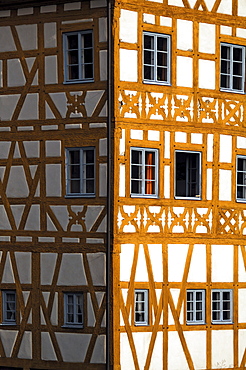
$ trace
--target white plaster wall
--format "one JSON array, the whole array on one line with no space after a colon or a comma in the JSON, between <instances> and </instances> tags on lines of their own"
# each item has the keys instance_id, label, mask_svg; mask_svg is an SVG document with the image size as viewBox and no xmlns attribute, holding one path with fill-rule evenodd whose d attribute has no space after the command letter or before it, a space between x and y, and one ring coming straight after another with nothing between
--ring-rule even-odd
<instances>
[{"instance_id":1,"label":"white plaster wall","mask_svg":"<svg viewBox=\"0 0 246 370\"><path fill-rule=\"evenodd\" d=\"M131 139L142 140L143 140L143 130L139 130L131 129L130 131L130 135Z\"/></svg>"},{"instance_id":2,"label":"white plaster wall","mask_svg":"<svg viewBox=\"0 0 246 370\"><path fill-rule=\"evenodd\" d=\"M41 284L44 285L50 285L52 282L56 262L57 258L57 254L55 253L41 253L40 257L41 261Z\"/></svg>"},{"instance_id":3,"label":"white plaster wall","mask_svg":"<svg viewBox=\"0 0 246 370\"><path fill-rule=\"evenodd\" d=\"M17 25L16 27L20 41L21 45L23 50L32 50L37 49L37 25L35 24L32 24L28 25Z\"/></svg>"},{"instance_id":4,"label":"white plaster wall","mask_svg":"<svg viewBox=\"0 0 246 370\"><path fill-rule=\"evenodd\" d=\"M135 346L139 364L140 369L144 369L145 361L146 363L146 358L148 353L149 345L152 333L150 332L134 332L136 333L132 333L133 339Z\"/></svg>"},{"instance_id":5,"label":"white plaster wall","mask_svg":"<svg viewBox=\"0 0 246 370\"><path fill-rule=\"evenodd\" d=\"M123 164L121 163L119 167L119 196L121 197L125 197L125 164Z\"/></svg>"},{"instance_id":6,"label":"white plaster wall","mask_svg":"<svg viewBox=\"0 0 246 370\"><path fill-rule=\"evenodd\" d=\"M178 332L174 331L169 331L168 334L168 370L175 370L188 369L189 367L186 358L184 354L183 348L180 341L179 337Z\"/></svg>"},{"instance_id":7,"label":"white plaster wall","mask_svg":"<svg viewBox=\"0 0 246 370\"><path fill-rule=\"evenodd\" d=\"M192 58L189 57L177 56L177 86L188 87L192 87L193 85L193 62Z\"/></svg>"},{"instance_id":8,"label":"white plaster wall","mask_svg":"<svg viewBox=\"0 0 246 370\"><path fill-rule=\"evenodd\" d=\"M59 157L61 154L61 141L59 140L47 140L45 143L45 152L47 157Z\"/></svg>"},{"instance_id":9,"label":"white plaster wall","mask_svg":"<svg viewBox=\"0 0 246 370\"><path fill-rule=\"evenodd\" d=\"M232 35L232 27L226 26L220 26L220 30L221 34L228 35Z\"/></svg>"},{"instance_id":10,"label":"white plaster wall","mask_svg":"<svg viewBox=\"0 0 246 370\"><path fill-rule=\"evenodd\" d=\"M42 332L41 335L41 356L42 360L51 361L57 361L57 359L53 345L51 340L50 335L48 332Z\"/></svg>"},{"instance_id":11,"label":"white plaster wall","mask_svg":"<svg viewBox=\"0 0 246 370\"><path fill-rule=\"evenodd\" d=\"M88 261L90 269L92 280L92 281L94 285L103 286L106 284L106 264L105 266L106 261L105 257L105 253L97 252L99 253L88 253L87 256Z\"/></svg>"},{"instance_id":12,"label":"white plaster wall","mask_svg":"<svg viewBox=\"0 0 246 370\"><path fill-rule=\"evenodd\" d=\"M48 23L44 23L44 46L45 48L49 48L56 47L57 45L56 28L56 24L55 22L52 22Z\"/></svg>"},{"instance_id":13,"label":"white plaster wall","mask_svg":"<svg viewBox=\"0 0 246 370\"><path fill-rule=\"evenodd\" d=\"M8 85L9 87L16 86L24 86L26 82L26 81L21 64L20 59L9 59L7 62L7 70L8 76L7 74L8 81Z\"/></svg>"},{"instance_id":14,"label":"white plaster wall","mask_svg":"<svg viewBox=\"0 0 246 370\"><path fill-rule=\"evenodd\" d=\"M2 283L14 283L15 281L13 271L12 264L10 260L9 252L8 251L4 268L2 280Z\"/></svg>"},{"instance_id":15,"label":"white plaster wall","mask_svg":"<svg viewBox=\"0 0 246 370\"><path fill-rule=\"evenodd\" d=\"M137 58L138 54L136 50L134 50L120 49L120 80L123 81L137 82Z\"/></svg>"},{"instance_id":16,"label":"white plaster wall","mask_svg":"<svg viewBox=\"0 0 246 370\"><path fill-rule=\"evenodd\" d=\"M61 165L59 164L46 164L46 196L50 196L59 197L61 196Z\"/></svg>"},{"instance_id":17,"label":"white plaster wall","mask_svg":"<svg viewBox=\"0 0 246 370\"><path fill-rule=\"evenodd\" d=\"M207 161L209 162L213 162L213 134L208 134L207 137Z\"/></svg>"},{"instance_id":18,"label":"white plaster wall","mask_svg":"<svg viewBox=\"0 0 246 370\"><path fill-rule=\"evenodd\" d=\"M172 18L168 17L160 16L160 24L161 26L172 27Z\"/></svg>"},{"instance_id":19,"label":"white plaster wall","mask_svg":"<svg viewBox=\"0 0 246 370\"><path fill-rule=\"evenodd\" d=\"M226 170L220 169L219 172L219 200L226 201L231 201L231 176L232 178L231 170Z\"/></svg>"},{"instance_id":20,"label":"white plaster wall","mask_svg":"<svg viewBox=\"0 0 246 370\"><path fill-rule=\"evenodd\" d=\"M155 16L154 14L150 14L144 13L143 16L143 21L144 23L155 24Z\"/></svg>"},{"instance_id":21,"label":"white plaster wall","mask_svg":"<svg viewBox=\"0 0 246 370\"><path fill-rule=\"evenodd\" d=\"M206 192L206 196L207 200L212 200L212 181L213 177L212 176L213 170L210 168L208 168L207 171Z\"/></svg>"},{"instance_id":22,"label":"white plaster wall","mask_svg":"<svg viewBox=\"0 0 246 370\"><path fill-rule=\"evenodd\" d=\"M148 130L148 140L151 141L159 141L160 139L160 131L152 130Z\"/></svg>"},{"instance_id":23,"label":"white plaster wall","mask_svg":"<svg viewBox=\"0 0 246 370\"><path fill-rule=\"evenodd\" d=\"M184 334L185 338L195 369L205 369L206 367L206 331L185 331Z\"/></svg>"},{"instance_id":24,"label":"white plaster wall","mask_svg":"<svg viewBox=\"0 0 246 370\"><path fill-rule=\"evenodd\" d=\"M170 132L166 131L165 130L164 136L164 140L165 144L164 149L164 157L166 158L170 158Z\"/></svg>"},{"instance_id":25,"label":"white plaster wall","mask_svg":"<svg viewBox=\"0 0 246 370\"><path fill-rule=\"evenodd\" d=\"M125 129L122 129L121 134L120 142L119 147L119 154L121 155L125 155Z\"/></svg>"},{"instance_id":26,"label":"white plaster wall","mask_svg":"<svg viewBox=\"0 0 246 370\"><path fill-rule=\"evenodd\" d=\"M81 8L81 3L80 1L78 2L73 2L64 4L64 11L76 10L80 10Z\"/></svg>"},{"instance_id":27,"label":"white plaster wall","mask_svg":"<svg viewBox=\"0 0 246 370\"><path fill-rule=\"evenodd\" d=\"M246 321L246 309L245 311L246 303L246 290L245 288L243 289L238 289L238 322L241 323L245 323Z\"/></svg>"},{"instance_id":28,"label":"white plaster wall","mask_svg":"<svg viewBox=\"0 0 246 370\"><path fill-rule=\"evenodd\" d=\"M239 0L238 3L238 16L244 16L245 18L246 14L246 4L244 0Z\"/></svg>"},{"instance_id":29,"label":"white plaster wall","mask_svg":"<svg viewBox=\"0 0 246 370\"><path fill-rule=\"evenodd\" d=\"M215 52L215 25L211 24L204 23L200 23L199 26L199 52L214 54Z\"/></svg>"},{"instance_id":30,"label":"white plaster wall","mask_svg":"<svg viewBox=\"0 0 246 370\"><path fill-rule=\"evenodd\" d=\"M92 355L91 359L91 363L105 363L106 361L106 336L104 335L99 335L97 338L94 349Z\"/></svg>"},{"instance_id":31,"label":"white plaster wall","mask_svg":"<svg viewBox=\"0 0 246 370\"><path fill-rule=\"evenodd\" d=\"M185 264L187 256L188 249L188 245L186 244L169 244L168 247L168 280L171 282L181 282L182 280L184 269ZM179 256L178 260L177 256Z\"/></svg>"},{"instance_id":32,"label":"white plaster wall","mask_svg":"<svg viewBox=\"0 0 246 370\"><path fill-rule=\"evenodd\" d=\"M229 163L231 163L232 159L232 136L230 135L220 135L220 162Z\"/></svg>"},{"instance_id":33,"label":"white plaster wall","mask_svg":"<svg viewBox=\"0 0 246 370\"><path fill-rule=\"evenodd\" d=\"M57 339L61 352L64 361L69 362L83 362L86 354L91 337L91 334L73 333L64 333L56 332L55 335Z\"/></svg>"},{"instance_id":34,"label":"white plaster wall","mask_svg":"<svg viewBox=\"0 0 246 370\"><path fill-rule=\"evenodd\" d=\"M18 332L14 330L9 330L3 329L5 330L0 330L0 336L3 346L6 356L6 357L10 357L12 352L12 351L16 338Z\"/></svg>"},{"instance_id":35,"label":"white plaster wall","mask_svg":"<svg viewBox=\"0 0 246 370\"><path fill-rule=\"evenodd\" d=\"M212 282L232 282L233 280L233 245L212 245L211 249L212 251Z\"/></svg>"},{"instance_id":36,"label":"white plaster wall","mask_svg":"<svg viewBox=\"0 0 246 370\"><path fill-rule=\"evenodd\" d=\"M206 60L202 59L199 59L199 88L211 89L214 90L215 88L215 61Z\"/></svg>"},{"instance_id":37,"label":"white plaster wall","mask_svg":"<svg viewBox=\"0 0 246 370\"><path fill-rule=\"evenodd\" d=\"M100 80L103 81L107 80L107 50L101 50L99 51L100 65Z\"/></svg>"},{"instance_id":38,"label":"white plaster wall","mask_svg":"<svg viewBox=\"0 0 246 370\"><path fill-rule=\"evenodd\" d=\"M55 84L58 82L57 63L57 57L56 55L53 55L49 56L45 56L45 84Z\"/></svg>"},{"instance_id":39,"label":"white plaster wall","mask_svg":"<svg viewBox=\"0 0 246 370\"><path fill-rule=\"evenodd\" d=\"M195 244L194 246L192 255L191 260L190 267L188 275L188 282L206 282L206 245L200 244Z\"/></svg>"},{"instance_id":40,"label":"white plaster wall","mask_svg":"<svg viewBox=\"0 0 246 370\"><path fill-rule=\"evenodd\" d=\"M232 12L232 0L221 0L221 2L218 8L217 12L219 13L230 14L231 16Z\"/></svg>"},{"instance_id":41,"label":"white plaster wall","mask_svg":"<svg viewBox=\"0 0 246 370\"><path fill-rule=\"evenodd\" d=\"M103 197L107 196L107 163L100 163L99 166L99 196Z\"/></svg>"},{"instance_id":42,"label":"white plaster wall","mask_svg":"<svg viewBox=\"0 0 246 370\"><path fill-rule=\"evenodd\" d=\"M130 277L132 265L134 253L134 244L123 244L121 245L120 262L120 281L129 281L130 279Z\"/></svg>"},{"instance_id":43,"label":"white plaster wall","mask_svg":"<svg viewBox=\"0 0 246 370\"><path fill-rule=\"evenodd\" d=\"M138 13L134 11L124 10L126 9L121 9L120 20L120 34L119 36L121 41L131 43L135 43L137 42L138 18Z\"/></svg>"},{"instance_id":44,"label":"white plaster wall","mask_svg":"<svg viewBox=\"0 0 246 370\"><path fill-rule=\"evenodd\" d=\"M170 166L166 165L164 167L164 198L170 198Z\"/></svg>"},{"instance_id":45,"label":"white plaster wall","mask_svg":"<svg viewBox=\"0 0 246 370\"><path fill-rule=\"evenodd\" d=\"M237 37L246 38L246 29L241 28L237 28L236 31L236 35Z\"/></svg>"},{"instance_id":46,"label":"white plaster wall","mask_svg":"<svg viewBox=\"0 0 246 370\"><path fill-rule=\"evenodd\" d=\"M33 204L30 209L29 214L26 221L25 230L40 230L40 205L38 204Z\"/></svg>"},{"instance_id":47,"label":"white plaster wall","mask_svg":"<svg viewBox=\"0 0 246 370\"><path fill-rule=\"evenodd\" d=\"M212 330L212 368L214 369L229 368L233 367L233 330Z\"/></svg>"},{"instance_id":48,"label":"white plaster wall","mask_svg":"<svg viewBox=\"0 0 246 370\"><path fill-rule=\"evenodd\" d=\"M107 3L107 1L105 0L91 0L90 3L90 8L93 8L106 7Z\"/></svg>"},{"instance_id":49,"label":"white plaster wall","mask_svg":"<svg viewBox=\"0 0 246 370\"><path fill-rule=\"evenodd\" d=\"M162 250L162 244L148 244L149 253L152 266L152 270L154 279L154 281L161 282L163 281L163 269Z\"/></svg>"},{"instance_id":50,"label":"white plaster wall","mask_svg":"<svg viewBox=\"0 0 246 370\"><path fill-rule=\"evenodd\" d=\"M0 116L2 121L6 121L10 120L15 109L17 103L20 96L19 94L15 94L17 95L12 95L0 96Z\"/></svg>"},{"instance_id":51,"label":"white plaster wall","mask_svg":"<svg viewBox=\"0 0 246 370\"><path fill-rule=\"evenodd\" d=\"M19 351L17 356L18 358L27 359L31 359L32 357L32 334L31 332L25 331L23 335Z\"/></svg>"},{"instance_id":52,"label":"white plaster wall","mask_svg":"<svg viewBox=\"0 0 246 370\"><path fill-rule=\"evenodd\" d=\"M135 370L135 367L132 355L132 352L129 344L129 340L127 334L128 333L120 333L120 359L121 369L134 370Z\"/></svg>"},{"instance_id":53,"label":"white plaster wall","mask_svg":"<svg viewBox=\"0 0 246 370\"><path fill-rule=\"evenodd\" d=\"M10 170L9 178L6 190L6 194L8 197L19 198L23 197L27 197L29 193L29 191L25 175L23 166L12 166Z\"/></svg>"},{"instance_id":54,"label":"white plaster wall","mask_svg":"<svg viewBox=\"0 0 246 370\"><path fill-rule=\"evenodd\" d=\"M39 141L25 141L23 142L27 158L34 158L39 157Z\"/></svg>"},{"instance_id":55,"label":"white plaster wall","mask_svg":"<svg viewBox=\"0 0 246 370\"><path fill-rule=\"evenodd\" d=\"M246 149L246 139L245 137L237 136L237 148L244 149Z\"/></svg>"},{"instance_id":56,"label":"white plaster wall","mask_svg":"<svg viewBox=\"0 0 246 370\"><path fill-rule=\"evenodd\" d=\"M177 48L181 50L192 50L193 48L193 23L194 22L185 20L179 19L177 19Z\"/></svg>"},{"instance_id":57,"label":"white plaster wall","mask_svg":"<svg viewBox=\"0 0 246 370\"><path fill-rule=\"evenodd\" d=\"M172 5L182 7L184 7L183 1L181 0L168 0L168 5Z\"/></svg>"},{"instance_id":58,"label":"white plaster wall","mask_svg":"<svg viewBox=\"0 0 246 370\"><path fill-rule=\"evenodd\" d=\"M163 333L161 332L157 332L156 338L152 354L149 370L162 370L163 368Z\"/></svg>"},{"instance_id":59,"label":"white plaster wall","mask_svg":"<svg viewBox=\"0 0 246 370\"><path fill-rule=\"evenodd\" d=\"M5 27L0 27L0 52L2 52L15 51L16 49L15 43L13 38L11 30L9 26L3 26Z\"/></svg>"},{"instance_id":60,"label":"white plaster wall","mask_svg":"<svg viewBox=\"0 0 246 370\"><path fill-rule=\"evenodd\" d=\"M31 253L27 252L15 252L15 255L17 267L21 284L30 284L31 282Z\"/></svg>"},{"instance_id":61,"label":"white plaster wall","mask_svg":"<svg viewBox=\"0 0 246 370\"><path fill-rule=\"evenodd\" d=\"M239 351L238 352L238 363L240 364L242 361L244 354L245 350L246 336L246 330L244 329L239 329L238 332Z\"/></svg>"},{"instance_id":62,"label":"white plaster wall","mask_svg":"<svg viewBox=\"0 0 246 370\"><path fill-rule=\"evenodd\" d=\"M187 134L185 132L181 132L177 131L176 133L175 131L175 142L186 143L187 141Z\"/></svg>"},{"instance_id":63,"label":"white plaster wall","mask_svg":"<svg viewBox=\"0 0 246 370\"><path fill-rule=\"evenodd\" d=\"M242 254L241 247L245 252L246 247L245 246L241 246L238 251L238 278L239 282L245 282L246 280L246 271Z\"/></svg>"},{"instance_id":64,"label":"white plaster wall","mask_svg":"<svg viewBox=\"0 0 246 370\"><path fill-rule=\"evenodd\" d=\"M58 278L58 285L72 286L73 285L77 286L80 285L87 285L87 282L85 274L84 266L82 258L82 255L78 253L71 254L67 253L64 253L62 257L62 261L60 270Z\"/></svg>"},{"instance_id":65,"label":"white plaster wall","mask_svg":"<svg viewBox=\"0 0 246 370\"><path fill-rule=\"evenodd\" d=\"M45 13L56 12L57 6L55 5L47 5L49 6L44 6L40 7L40 13Z\"/></svg>"},{"instance_id":66,"label":"white plaster wall","mask_svg":"<svg viewBox=\"0 0 246 370\"><path fill-rule=\"evenodd\" d=\"M38 94L34 93L32 94L27 94L22 108L18 118L21 120L33 120L38 119L38 102L39 98Z\"/></svg>"},{"instance_id":67,"label":"white plaster wall","mask_svg":"<svg viewBox=\"0 0 246 370\"><path fill-rule=\"evenodd\" d=\"M202 144L203 142L203 134L199 133L191 133L191 143L194 144Z\"/></svg>"},{"instance_id":68,"label":"white plaster wall","mask_svg":"<svg viewBox=\"0 0 246 370\"><path fill-rule=\"evenodd\" d=\"M145 256L143 246L144 245L140 244L139 249L138 259L136 268L135 281L141 282L145 282L149 280L148 275Z\"/></svg>"},{"instance_id":69,"label":"white plaster wall","mask_svg":"<svg viewBox=\"0 0 246 370\"><path fill-rule=\"evenodd\" d=\"M105 17L101 17L103 18L99 18L99 42L106 42L107 40L107 18Z\"/></svg>"}]
</instances>

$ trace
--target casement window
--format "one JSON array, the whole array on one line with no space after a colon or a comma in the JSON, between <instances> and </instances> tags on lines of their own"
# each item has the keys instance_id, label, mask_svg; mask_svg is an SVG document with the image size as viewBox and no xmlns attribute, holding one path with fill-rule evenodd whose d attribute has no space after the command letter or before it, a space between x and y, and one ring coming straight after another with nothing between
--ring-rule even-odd
<instances>
[{"instance_id":1,"label":"casement window","mask_svg":"<svg viewBox=\"0 0 246 370\"><path fill-rule=\"evenodd\" d=\"M231 44L221 43L221 67L220 84L221 90L243 93L244 92L245 74L245 47Z\"/></svg>"},{"instance_id":2,"label":"casement window","mask_svg":"<svg viewBox=\"0 0 246 370\"><path fill-rule=\"evenodd\" d=\"M181 151L176 151L175 156L175 198L184 198L201 199L201 152Z\"/></svg>"},{"instance_id":3,"label":"casement window","mask_svg":"<svg viewBox=\"0 0 246 370\"><path fill-rule=\"evenodd\" d=\"M143 78L144 82L161 84L170 85L170 36L156 33L144 32L143 37Z\"/></svg>"},{"instance_id":4,"label":"casement window","mask_svg":"<svg viewBox=\"0 0 246 370\"><path fill-rule=\"evenodd\" d=\"M148 290L144 289L139 289L135 290L135 305L134 318L134 322L136 326L141 326L148 325L149 321L148 314Z\"/></svg>"},{"instance_id":5,"label":"casement window","mask_svg":"<svg viewBox=\"0 0 246 370\"><path fill-rule=\"evenodd\" d=\"M88 82L93 81L93 34L91 30L85 30L87 31L82 31L66 33L63 35L64 49L64 62L65 82Z\"/></svg>"},{"instance_id":6,"label":"casement window","mask_svg":"<svg viewBox=\"0 0 246 370\"><path fill-rule=\"evenodd\" d=\"M66 181L67 195L72 196L93 196L95 193L95 151L93 147L87 147L83 148L66 148Z\"/></svg>"},{"instance_id":7,"label":"casement window","mask_svg":"<svg viewBox=\"0 0 246 370\"><path fill-rule=\"evenodd\" d=\"M158 176L157 172L158 166L158 149L136 148L131 148L131 196L156 197L158 192Z\"/></svg>"},{"instance_id":8,"label":"casement window","mask_svg":"<svg viewBox=\"0 0 246 370\"><path fill-rule=\"evenodd\" d=\"M214 289L216 290L212 290L212 323L232 323L232 290L221 289Z\"/></svg>"},{"instance_id":9,"label":"casement window","mask_svg":"<svg viewBox=\"0 0 246 370\"><path fill-rule=\"evenodd\" d=\"M204 324L205 322L205 290L187 290L186 307L187 307L186 312L186 320L187 324Z\"/></svg>"},{"instance_id":10,"label":"casement window","mask_svg":"<svg viewBox=\"0 0 246 370\"><path fill-rule=\"evenodd\" d=\"M246 156L237 156L237 200L242 201L246 201Z\"/></svg>"},{"instance_id":11,"label":"casement window","mask_svg":"<svg viewBox=\"0 0 246 370\"><path fill-rule=\"evenodd\" d=\"M64 325L67 326L77 326L82 327L83 325L83 293L79 292L70 292L68 293L64 293Z\"/></svg>"},{"instance_id":12,"label":"casement window","mask_svg":"<svg viewBox=\"0 0 246 370\"><path fill-rule=\"evenodd\" d=\"M3 290L2 293L2 323L5 324L16 324L16 292L13 290Z\"/></svg>"}]
</instances>

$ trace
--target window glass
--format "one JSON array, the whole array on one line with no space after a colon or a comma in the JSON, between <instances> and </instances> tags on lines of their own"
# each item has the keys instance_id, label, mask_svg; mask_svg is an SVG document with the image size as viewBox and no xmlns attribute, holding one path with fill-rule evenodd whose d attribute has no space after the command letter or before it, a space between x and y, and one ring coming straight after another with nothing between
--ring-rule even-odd
<instances>
[{"instance_id":1,"label":"window glass","mask_svg":"<svg viewBox=\"0 0 246 370\"><path fill-rule=\"evenodd\" d=\"M76 325L82 326L83 322L83 294L81 293L64 293L64 299L65 319L65 325L71 326Z\"/></svg>"},{"instance_id":2,"label":"window glass","mask_svg":"<svg viewBox=\"0 0 246 370\"><path fill-rule=\"evenodd\" d=\"M135 317L134 322L135 320L135 325L148 325L148 290L135 290Z\"/></svg>"},{"instance_id":3,"label":"window glass","mask_svg":"<svg viewBox=\"0 0 246 370\"><path fill-rule=\"evenodd\" d=\"M196 152L176 151L175 168L175 197L183 197L200 198L200 167L200 153Z\"/></svg>"},{"instance_id":4,"label":"window glass","mask_svg":"<svg viewBox=\"0 0 246 370\"><path fill-rule=\"evenodd\" d=\"M244 87L245 55L245 48L237 45L227 44L221 43L221 67L220 83L221 89L223 89L238 92L244 92Z\"/></svg>"}]
</instances>

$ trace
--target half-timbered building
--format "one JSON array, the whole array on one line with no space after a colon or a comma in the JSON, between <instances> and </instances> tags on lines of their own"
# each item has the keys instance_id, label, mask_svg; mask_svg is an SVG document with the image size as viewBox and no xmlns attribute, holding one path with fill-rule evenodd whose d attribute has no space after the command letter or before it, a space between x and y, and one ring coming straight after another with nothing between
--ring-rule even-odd
<instances>
[{"instance_id":1,"label":"half-timbered building","mask_svg":"<svg viewBox=\"0 0 246 370\"><path fill-rule=\"evenodd\" d=\"M245 114L246 0L38 0L0 0L0 370L69 369L159 370L242 369L246 367L246 210L246 119Z\"/></svg>"}]
</instances>

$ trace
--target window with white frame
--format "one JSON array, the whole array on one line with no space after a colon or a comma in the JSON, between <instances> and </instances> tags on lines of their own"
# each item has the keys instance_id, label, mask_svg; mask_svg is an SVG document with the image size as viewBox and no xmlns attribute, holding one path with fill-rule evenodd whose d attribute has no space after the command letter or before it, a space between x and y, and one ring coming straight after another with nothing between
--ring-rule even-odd
<instances>
[{"instance_id":1,"label":"window with white frame","mask_svg":"<svg viewBox=\"0 0 246 370\"><path fill-rule=\"evenodd\" d=\"M83 148L66 148L66 181L67 195L72 196L91 196L95 194L95 149L92 147L87 147Z\"/></svg>"},{"instance_id":2,"label":"window with white frame","mask_svg":"<svg viewBox=\"0 0 246 370\"><path fill-rule=\"evenodd\" d=\"M216 289L212 290L212 323L232 323L232 290L220 289Z\"/></svg>"},{"instance_id":3,"label":"window with white frame","mask_svg":"<svg viewBox=\"0 0 246 370\"><path fill-rule=\"evenodd\" d=\"M236 92L244 92L245 72L245 47L237 45L229 44L225 43L221 43L221 67L220 84L221 90Z\"/></svg>"},{"instance_id":4,"label":"window with white frame","mask_svg":"<svg viewBox=\"0 0 246 370\"><path fill-rule=\"evenodd\" d=\"M186 303L187 307L186 312L186 318L187 324L204 324L205 322L205 290L187 290L187 296Z\"/></svg>"},{"instance_id":5,"label":"window with white frame","mask_svg":"<svg viewBox=\"0 0 246 370\"><path fill-rule=\"evenodd\" d=\"M4 324L16 324L16 292L13 290L3 290L2 293L2 320Z\"/></svg>"},{"instance_id":6,"label":"window with white frame","mask_svg":"<svg viewBox=\"0 0 246 370\"><path fill-rule=\"evenodd\" d=\"M177 150L175 154L175 197L199 199L201 198L201 153L199 152L185 151L181 150Z\"/></svg>"},{"instance_id":7,"label":"window with white frame","mask_svg":"<svg viewBox=\"0 0 246 370\"><path fill-rule=\"evenodd\" d=\"M136 326L147 325L149 320L148 317L148 290L144 289L138 289L136 290L135 291L135 305L134 318L134 322Z\"/></svg>"},{"instance_id":8,"label":"window with white frame","mask_svg":"<svg viewBox=\"0 0 246 370\"><path fill-rule=\"evenodd\" d=\"M138 148L131 148L131 195L134 196L157 197L158 191L158 149Z\"/></svg>"},{"instance_id":9,"label":"window with white frame","mask_svg":"<svg viewBox=\"0 0 246 370\"><path fill-rule=\"evenodd\" d=\"M83 325L83 293L79 292L70 292L68 293L64 293L64 313L65 317L64 322L65 326L78 326L82 327Z\"/></svg>"},{"instance_id":10,"label":"window with white frame","mask_svg":"<svg viewBox=\"0 0 246 370\"><path fill-rule=\"evenodd\" d=\"M65 82L86 82L93 81L93 34L91 30L87 30L85 31L71 32L63 34L64 50L64 62L65 78Z\"/></svg>"},{"instance_id":11,"label":"window with white frame","mask_svg":"<svg viewBox=\"0 0 246 370\"><path fill-rule=\"evenodd\" d=\"M237 156L237 200L242 201L246 201L246 156Z\"/></svg>"},{"instance_id":12,"label":"window with white frame","mask_svg":"<svg viewBox=\"0 0 246 370\"><path fill-rule=\"evenodd\" d=\"M154 83L159 83L163 84L170 85L170 36L156 33L144 32L143 37L143 78L145 82Z\"/></svg>"}]
</instances>

